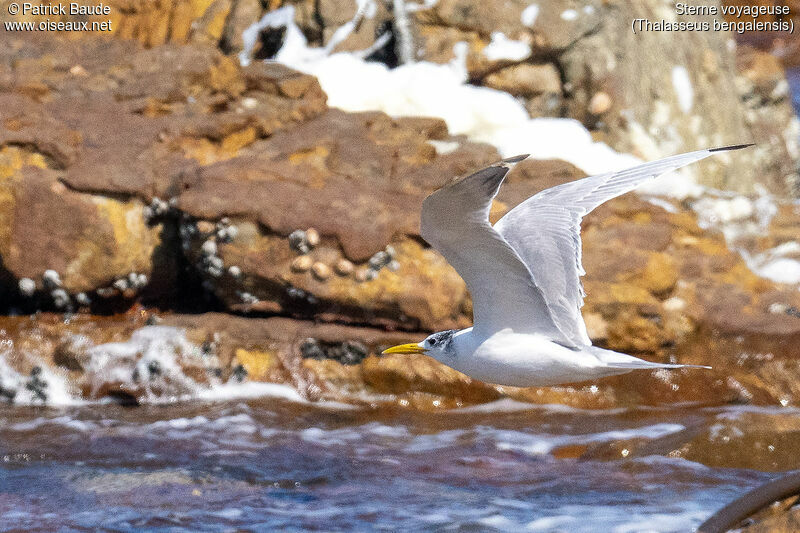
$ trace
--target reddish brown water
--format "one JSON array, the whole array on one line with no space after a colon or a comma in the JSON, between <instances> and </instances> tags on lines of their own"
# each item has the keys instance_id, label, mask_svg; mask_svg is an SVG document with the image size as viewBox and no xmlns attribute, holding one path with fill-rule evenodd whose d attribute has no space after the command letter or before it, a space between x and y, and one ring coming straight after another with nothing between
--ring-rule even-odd
<instances>
[{"instance_id":1,"label":"reddish brown water","mask_svg":"<svg viewBox=\"0 0 800 533\"><path fill-rule=\"evenodd\" d=\"M507 402L443 413L423 413L393 408L374 409L311 405L269 397L245 402L188 403L127 409L109 404L65 408L5 407L0 412L0 528L4 531L252 531L285 530L571 531L657 532L687 531L739 494L775 475L743 468L712 468L690 460L661 456L664 446L691 428L754 415L735 409L668 409L593 411L527 407ZM763 410L764 417L781 410Z\"/></svg>"}]
</instances>

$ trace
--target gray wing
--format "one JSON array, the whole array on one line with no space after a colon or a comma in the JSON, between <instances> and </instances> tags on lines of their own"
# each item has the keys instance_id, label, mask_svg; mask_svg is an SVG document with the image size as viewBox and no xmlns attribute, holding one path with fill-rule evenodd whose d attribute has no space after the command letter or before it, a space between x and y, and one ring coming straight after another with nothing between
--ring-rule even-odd
<instances>
[{"instance_id":1,"label":"gray wing","mask_svg":"<svg viewBox=\"0 0 800 533\"><path fill-rule=\"evenodd\" d=\"M497 222L494 227L527 266L557 328L572 343L578 345L591 345L580 310L585 294L579 278L584 272L581 262L580 222L585 215L604 202L632 190L643 182L702 159L717 152L743 148L750 145L735 146L691 152L640 165L626 170L598 175L567 183L542 191L518 205Z\"/></svg>"},{"instance_id":2,"label":"gray wing","mask_svg":"<svg viewBox=\"0 0 800 533\"><path fill-rule=\"evenodd\" d=\"M488 218L491 202L512 165L528 156L520 156L504 160L453 183L431 194L423 202L421 220L421 236L441 253L463 278L472 297L475 332L487 335L508 328L523 332L538 332L566 345L573 346L554 322L541 290L536 285L529 269L518 254L491 225Z\"/></svg>"}]
</instances>

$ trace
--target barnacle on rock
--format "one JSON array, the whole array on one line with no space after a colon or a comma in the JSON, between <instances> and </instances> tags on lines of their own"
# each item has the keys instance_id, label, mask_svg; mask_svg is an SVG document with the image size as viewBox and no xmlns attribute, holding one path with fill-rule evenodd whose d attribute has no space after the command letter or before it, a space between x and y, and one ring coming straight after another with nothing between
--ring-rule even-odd
<instances>
[{"instance_id":1,"label":"barnacle on rock","mask_svg":"<svg viewBox=\"0 0 800 533\"><path fill-rule=\"evenodd\" d=\"M312 272L316 278L322 281L326 280L330 277L331 271L329 267L323 263L317 262L312 265Z\"/></svg>"},{"instance_id":2,"label":"barnacle on rock","mask_svg":"<svg viewBox=\"0 0 800 533\"><path fill-rule=\"evenodd\" d=\"M43 273L42 278L43 283L46 289L53 289L61 286L62 284L59 274L54 270L48 269Z\"/></svg>"},{"instance_id":3,"label":"barnacle on rock","mask_svg":"<svg viewBox=\"0 0 800 533\"><path fill-rule=\"evenodd\" d=\"M296 258L292 261L291 268L294 271L300 273L308 271L312 267L313 261L311 257L305 255Z\"/></svg>"},{"instance_id":4,"label":"barnacle on rock","mask_svg":"<svg viewBox=\"0 0 800 533\"><path fill-rule=\"evenodd\" d=\"M307 240L306 232L302 230L295 230L289 235L288 239L290 248L296 252L302 254L306 254L310 251L310 247Z\"/></svg>"},{"instance_id":5,"label":"barnacle on rock","mask_svg":"<svg viewBox=\"0 0 800 533\"><path fill-rule=\"evenodd\" d=\"M354 267L353 263L346 259L341 259L335 264L335 269L336 273L342 276L348 276L354 271Z\"/></svg>"},{"instance_id":6,"label":"barnacle on rock","mask_svg":"<svg viewBox=\"0 0 800 533\"><path fill-rule=\"evenodd\" d=\"M53 301L54 306L59 309L64 309L68 307L70 303L70 298L68 293L64 289L58 288L51 291L51 297Z\"/></svg>"},{"instance_id":7,"label":"barnacle on rock","mask_svg":"<svg viewBox=\"0 0 800 533\"><path fill-rule=\"evenodd\" d=\"M29 297L33 296L36 290L36 284L32 279L28 278L23 278L19 280L18 285L19 292L24 296Z\"/></svg>"}]
</instances>

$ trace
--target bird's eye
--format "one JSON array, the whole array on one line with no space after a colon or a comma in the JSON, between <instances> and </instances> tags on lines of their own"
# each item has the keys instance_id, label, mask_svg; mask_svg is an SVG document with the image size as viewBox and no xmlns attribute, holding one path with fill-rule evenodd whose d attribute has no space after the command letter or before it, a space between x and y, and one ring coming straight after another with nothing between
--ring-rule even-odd
<instances>
[{"instance_id":1,"label":"bird's eye","mask_svg":"<svg viewBox=\"0 0 800 533\"><path fill-rule=\"evenodd\" d=\"M435 339L429 339L429 341L428 341L431 346L435 346L437 342L437 340Z\"/></svg>"}]
</instances>

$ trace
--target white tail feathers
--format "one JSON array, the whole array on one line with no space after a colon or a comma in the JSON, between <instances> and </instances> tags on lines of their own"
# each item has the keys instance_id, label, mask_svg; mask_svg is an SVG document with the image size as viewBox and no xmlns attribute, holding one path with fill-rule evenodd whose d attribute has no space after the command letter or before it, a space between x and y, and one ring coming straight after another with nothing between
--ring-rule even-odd
<instances>
[{"instance_id":1,"label":"white tail feathers","mask_svg":"<svg viewBox=\"0 0 800 533\"><path fill-rule=\"evenodd\" d=\"M630 369L669 369L694 368L711 369L711 366L684 364L656 363L637 358L626 354L591 346L588 350L609 368Z\"/></svg>"}]
</instances>

